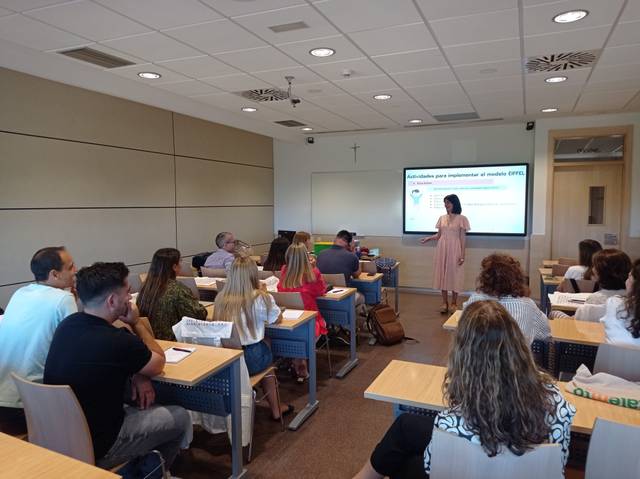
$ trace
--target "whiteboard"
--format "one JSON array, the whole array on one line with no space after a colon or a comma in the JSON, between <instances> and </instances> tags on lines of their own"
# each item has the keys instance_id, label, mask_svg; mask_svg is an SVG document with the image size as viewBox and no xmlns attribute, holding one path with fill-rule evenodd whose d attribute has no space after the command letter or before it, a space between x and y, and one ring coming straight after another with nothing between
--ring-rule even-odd
<instances>
[{"instance_id":1,"label":"whiteboard","mask_svg":"<svg viewBox=\"0 0 640 479\"><path fill-rule=\"evenodd\" d=\"M380 170L376 171L314 172L311 176L311 214L312 233L317 234L333 234L342 229L355 232L360 236L402 236L402 188L403 174L402 170Z\"/></svg>"}]
</instances>

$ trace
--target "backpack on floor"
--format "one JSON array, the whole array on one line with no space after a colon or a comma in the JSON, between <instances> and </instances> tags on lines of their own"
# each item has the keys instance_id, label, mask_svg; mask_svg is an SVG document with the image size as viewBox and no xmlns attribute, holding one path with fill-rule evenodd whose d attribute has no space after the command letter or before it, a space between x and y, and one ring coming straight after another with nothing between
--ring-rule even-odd
<instances>
[{"instance_id":1,"label":"backpack on floor","mask_svg":"<svg viewBox=\"0 0 640 479\"><path fill-rule=\"evenodd\" d=\"M405 337L404 330L402 325L397 318L394 309L388 305L382 303L373 307L369 312L367 318L367 326L371 333L381 345L389 346L401 342Z\"/></svg>"}]
</instances>

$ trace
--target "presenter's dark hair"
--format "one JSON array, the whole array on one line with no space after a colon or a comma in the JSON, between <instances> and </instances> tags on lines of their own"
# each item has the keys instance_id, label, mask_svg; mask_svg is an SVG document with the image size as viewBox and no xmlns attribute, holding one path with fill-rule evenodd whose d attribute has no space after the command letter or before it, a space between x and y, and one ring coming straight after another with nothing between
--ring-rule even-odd
<instances>
[{"instance_id":1,"label":"presenter's dark hair","mask_svg":"<svg viewBox=\"0 0 640 479\"><path fill-rule=\"evenodd\" d=\"M97 262L92 265L81 269L76 273L76 287L78 295L84 304L95 304L102 300L109 294L115 290L124 286L128 275L129 271L125 264L120 262L104 263L106 262Z\"/></svg>"},{"instance_id":2,"label":"presenter's dark hair","mask_svg":"<svg viewBox=\"0 0 640 479\"><path fill-rule=\"evenodd\" d=\"M349 244L352 242L353 238L351 234L351 233L346 230L340 230L335 237L343 240Z\"/></svg>"},{"instance_id":3,"label":"presenter's dark hair","mask_svg":"<svg viewBox=\"0 0 640 479\"><path fill-rule=\"evenodd\" d=\"M461 204L459 199L457 195L455 194L451 194L444 197L444 201L448 201L452 203L453 206L452 213L457 214L461 214L462 210Z\"/></svg>"},{"instance_id":4,"label":"presenter's dark hair","mask_svg":"<svg viewBox=\"0 0 640 479\"><path fill-rule=\"evenodd\" d=\"M592 259L592 267L596 274L599 285L601 289L616 290L625 289L625 283L632 266L629 256L624 252L617 249L603 249L595 254Z\"/></svg>"},{"instance_id":5,"label":"presenter's dark hair","mask_svg":"<svg viewBox=\"0 0 640 479\"><path fill-rule=\"evenodd\" d=\"M52 270L58 271L62 271L63 264L60 252L65 251L65 247L61 246L57 247L46 247L39 250L32 257L30 264L30 268L34 276L36 281L47 281L49 274Z\"/></svg>"}]
</instances>

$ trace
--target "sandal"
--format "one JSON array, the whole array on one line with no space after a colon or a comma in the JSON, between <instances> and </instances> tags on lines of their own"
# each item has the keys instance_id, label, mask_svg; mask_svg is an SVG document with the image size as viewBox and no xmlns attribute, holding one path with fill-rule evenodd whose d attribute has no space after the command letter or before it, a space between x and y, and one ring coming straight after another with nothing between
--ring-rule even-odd
<instances>
[{"instance_id":1,"label":"sandal","mask_svg":"<svg viewBox=\"0 0 640 479\"><path fill-rule=\"evenodd\" d=\"M295 409L293 405L292 404L288 404L286 409L285 410L281 412L281 417L276 418L275 419L272 415L271 419L276 422L280 422L282 417L284 417L293 413Z\"/></svg>"}]
</instances>

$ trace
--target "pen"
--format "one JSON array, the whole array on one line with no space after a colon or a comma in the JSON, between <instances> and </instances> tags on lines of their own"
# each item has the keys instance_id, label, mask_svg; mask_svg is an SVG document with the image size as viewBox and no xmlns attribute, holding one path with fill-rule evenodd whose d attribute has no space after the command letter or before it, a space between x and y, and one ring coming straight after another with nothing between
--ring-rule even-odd
<instances>
[{"instance_id":1,"label":"pen","mask_svg":"<svg viewBox=\"0 0 640 479\"><path fill-rule=\"evenodd\" d=\"M173 350L182 352L189 353L193 352L193 351L186 349L176 347L172 347Z\"/></svg>"},{"instance_id":2,"label":"pen","mask_svg":"<svg viewBox=\"0 0 640 479\"><path fill-rule=\"evenodd\" d=\"M331 293L335 294L345 291L342 289L338 289L331 291Z\"/></svg>"}]
</instances>

